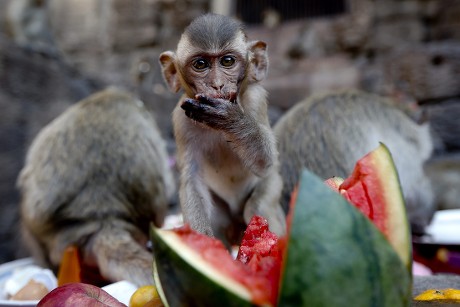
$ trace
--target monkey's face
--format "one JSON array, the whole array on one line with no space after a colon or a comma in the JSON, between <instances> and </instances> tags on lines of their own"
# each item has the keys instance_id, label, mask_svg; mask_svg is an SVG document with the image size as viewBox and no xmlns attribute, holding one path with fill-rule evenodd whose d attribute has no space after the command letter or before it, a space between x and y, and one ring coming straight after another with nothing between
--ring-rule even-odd
<instances>
[{"instance_id":1,"label":"monkey's face","mask_svg":"<svg viewBox=\"0 0 460 307\"><path fill-rule=\"evenodd\" d=\"M246 59L242 54L233 50L229 50L222 54L217 54L199 53L189 58L183 67L184 73L184 80L191 91L192 97L200 94L208 97L229 100L233 102L236 100L241 82L245 74Z\"/></svg>"},{"instance_id":2,"label":"monkey's face","mask_svg":"<svg viewBox=\"0 0 460 307\"><path fill-rule=\"evenodd\" d=\"M266 52L266 44L259 41L247 43L245 34L239 30L229 41L219 42L210 41L201 45L194 44L186 35L182 36L176 52L168 51L161 54L160 59L164 77L170 89L175 92L183 88L189 98L193 98L197 95L236 102L243 84L261 81L265 77L268 65L268 58Z\"/></svg>"},{"instance_id":3,"label":"monkey's face","mask_svg":"<svg viewBox=\"0 0 460 307\"><path fill-rule=\"evenodd\" d=\"M244 35L240 32L234 39L223 46L215 46L211 44L205 48L201 47L195 46L186 38L182 39L179 44L177 51L179 68L183 79L184 88L189 96L203 95L212 98L216 98L228 100L234 102L238 95L240 85L245 76L247 65L248 52Z\"/></svg>"}]
</instances>

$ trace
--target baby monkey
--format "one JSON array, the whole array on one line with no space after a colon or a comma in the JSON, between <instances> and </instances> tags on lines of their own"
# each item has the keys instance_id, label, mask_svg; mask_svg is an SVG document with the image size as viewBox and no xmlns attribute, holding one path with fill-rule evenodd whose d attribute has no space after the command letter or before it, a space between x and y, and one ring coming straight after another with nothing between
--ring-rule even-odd
<instances>
[{"instance_id":1,"label":"baby monkey","mask_svg":"<svg viewBox=\"0 0 460 307\"><path fill-rule=\"evenodd\" d=\"M218 238L228 246L239 242L243 230L253 215L258 214L268 219L271 230L278 234L285 233L285 215L279 203L282 185L281 178L278 171L278 156L274 135L268 122L266 92L260 84L267 74L268 64L267 47L263 41L248 41L240 23L229 17L212 14L206 14L196 19L185 29L175 52L169 51L163 52L160 57L164 79L172 91L177 92L183 88L184 92L173 112L173 123L177 149L177 158L181 174L179 196L184 220L195 230Z\"/></svg>"}]
</instances>

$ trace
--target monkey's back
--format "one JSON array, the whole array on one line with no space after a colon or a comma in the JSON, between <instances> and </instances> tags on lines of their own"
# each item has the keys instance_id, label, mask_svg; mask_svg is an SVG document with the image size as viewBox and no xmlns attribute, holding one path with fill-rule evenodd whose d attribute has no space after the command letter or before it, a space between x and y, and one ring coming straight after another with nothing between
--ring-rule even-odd
<instances>
[{"instance_id":1,"label":"monkey's back","mask_svg":"<svg viewBox=\"0 0 460 307\"><path fill-rule=\"evenodd\" d=\"M378 146L379 142L385 143L389 148L395 161L411 215L415 219L433 205L433 198L430 185L423 172L423 162L431 156L432 144L428 126L417 124L387 100L379 96L357 91L347 91L312 97L300 102L285 114L274 127L278 141L280 157L280 169L284 182L282 202L286 207L292 190L299 178L299 171L303 168L307 168L325 180L333 176L346 177L350 175L357 160ZM428 217L424 216L421 220L425 223Z\"/></svg>"},{"instance_id":2,"label":"monkey's back","mask_svg":"<svg viewBox=\"0 0 460 307\"><path fill-rule=\"evenodd\" d=\"M110 89L91 96L71 107L48 125L37 135L28 152L25 165L18 180L18 185L21 191L21 217L37 240L53 249L52 244L57 244L52 238L59 235L72 237L70 233L77 229L82 233L73 235L76 239L89 235L101 227L101 223L118 220L147 231L149 222L155 220L162 221L167 207L168 199L173 189L172 176L168 168L165 145L154 120L139 101L120 91L114 89Z\"/></svg>"}]
</instances>

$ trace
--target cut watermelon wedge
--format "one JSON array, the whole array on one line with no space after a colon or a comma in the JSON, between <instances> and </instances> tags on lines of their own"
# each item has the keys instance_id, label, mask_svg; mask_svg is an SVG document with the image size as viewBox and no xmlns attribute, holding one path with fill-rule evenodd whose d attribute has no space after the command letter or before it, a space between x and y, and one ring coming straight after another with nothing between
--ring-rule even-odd
<instances>
[{"instance_id":1,"label":"cut watermelon wedge","mask_svg":"<svg viewBox=\"0 0 460 307\"><path fill-rule=\"evenodd\" d=\"M188 225L174 230L161 230L151 226L151 236L154 249L154 278L160 286L159 292L162 298L170 306L274 306L277 296L280 266L281 262L280 257L281 253L277 251L277 238L265 228L261 229L254 226L255 223L268 225L266 221L258 217L249 226L250 231L246 231L246 238L250 237L245 254L240 254L241 261L233 259L229 252L221 242L215 239L191 230ZM193 304L184 304L184 302L193 302ZM271 242L264 244L265 239ZM272 256L271 249L276 256ZM272 274L279 274L276 276L269 276Z\"/></svg>"},{"instance_id":2,"label":"cut watermelon wedge","mask_svg":"<svg viewBox=\"0 0 460 307\"><path fill-rule=\"evenodd\" d=\"M322 306L346 307L355 306L408 307L410 303L411 289L411 274L389 242L373 223L356 208L328 187L317 176L304 169L298 188L295 191L290 210L290 223L283 262L280 291L278 306L287 307L307 306L311 307ZM406 251L410 250L410 246L406 246Z\"/></svg>"},{"instance_id":3,"label":"cut watermelon wedge","mask_svg":"<svg viewBox=\"0 0 460 307\"><path fill-rule=\"evenodd\" d=\"M412 261L411 250L407 248L411 246L411 241L409 225L406 213L405 204L401 189L398 175L391 155L387 147L381 143L380 146L362 158L357 162L352 174L341 183L342 179L337 177L326 180L326 184L336 190L356 207L373 222L376 227L381 231L390 242L397 252L403 262L410 270Z\"/></svg>"}]
</instances>

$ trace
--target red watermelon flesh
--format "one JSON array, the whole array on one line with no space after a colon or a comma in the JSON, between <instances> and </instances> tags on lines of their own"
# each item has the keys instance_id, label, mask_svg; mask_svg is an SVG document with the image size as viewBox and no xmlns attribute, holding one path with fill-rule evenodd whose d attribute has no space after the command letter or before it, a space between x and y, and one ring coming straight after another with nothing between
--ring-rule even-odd
<instances>
[{"instance_id":1,"label":"red watermelon flesh","mask_svg":"<svg viewBox=\"0 0 460 307\"><path fill-rule=\"evenodd\" d=\"M326 185L333 189L333 190L338 191L340 186L343 182L344 181L343 178L339 177L334 177L330 178L325 181Z\"/></svg>"},{"instance_id":2,"label":"red watermelon flesh","mask_svg":"<svg viewBox=\"0 0 460 307\"><path fill-rule=\"evenodd\" d=\"M251 220L244 234L237 256L237 260L247 265L255 274L264 276L269 283L269 287L265 290L270 294L270 300L275 306L278 296L279 282L282 258L282 252L279 243L279 239L274 233L270 232L268 222L265 218L255 215Z\"/></svg>"},{"instance_id":3,"label":"red watermelon flesh","mask_svg":"<svg viewBox=\"0 0 460 307\"><path fill-rule=\"evenodd\" d=\"M385 145L381 144L378 148L372 151L359 160L357 162L351 175L342 182L342 179L337 177L326 180L326 184L338 192L370 219L373 223L385 236L398 253L405 264L409 265L411 260L407 252L407 248L410 244L409 232L400 231L408 227L406 216L405 207L400 187L398 175L390 153Z\"/></svg>"},{"instance_id":4,"label":"red watermelon flesh","mask_svg":"<svg viewBox=\"0 0 460 307\"><path fill-rule=\"evenodd\" d=\"M248 240L245 242L251 242L252 246L246 245L245 251L238 254L241 259L234 260L231 255L222 243L222 242L214 238L195 232L187 225L174 230L185 244L200 254L204 260L226 275L243 285L249 290L252 296L252 302L257 305L276 305L276 301L278 293L279 274L281 262L281 258L277 258L280 253L276 250L277 239L275 235L268 231L268 221L262 222L259 217L255 217L248 226ZM257 226L262 225L261 230Z\"/></svg>"},{"instance_id":5,"label":"red watermelon flesh","mask_svg":"<svg viewBox=\"0 0 460 307\"><path fill-rule=\"evenodd\" d=\"M247 264L255 256L265 257L270 256L275 258L279 258L279 251L277 243L279 238L273 233L269 231L268 221L264 218L256 215L251 220L245 231L238 253L237 259L243 263Z\"/></svg>"},{"instance_id":6,"label":"red watermelon flesh","mask_svg":"<svg viewBox=\"0 0 460 307\"><path fill-rule=\"evenodd\" d=\"M372 220L377 228L388 237L389 233L388 225L385 223L388 219L388 213L386 207L384 196L381 192L382 190L382 179L376 176L375 164L372 155L368 154L357 162L352 175L346 179L339 187L339 191L344 197L358 208L361 212Z\"/></svg>"}]
</instances>

